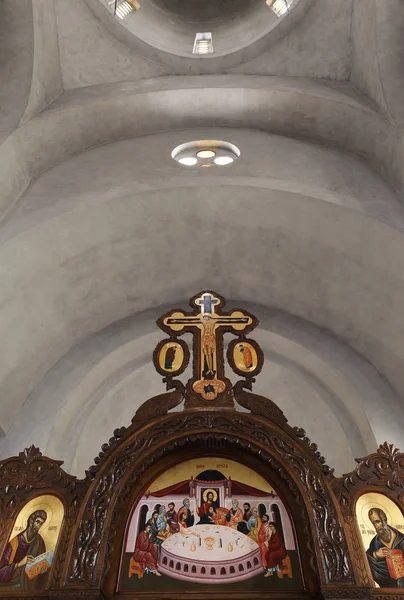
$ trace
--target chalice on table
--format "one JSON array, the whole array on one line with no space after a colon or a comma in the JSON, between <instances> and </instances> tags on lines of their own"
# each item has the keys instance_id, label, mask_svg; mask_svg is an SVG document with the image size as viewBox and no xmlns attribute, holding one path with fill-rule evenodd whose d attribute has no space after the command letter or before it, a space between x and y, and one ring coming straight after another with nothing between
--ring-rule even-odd
<instances>
[{"instance_id":1,"label":"chalice on table","mask_svg":"<svg viewBox=\"0 0 404 600\"><path fill-rule=\"evenodd\" d=\"M213 550L213 547L215 543L215 538L211 536L208 536L204 538L204 541L207 547L207 550Z\"/></svg>"}]
</instances>

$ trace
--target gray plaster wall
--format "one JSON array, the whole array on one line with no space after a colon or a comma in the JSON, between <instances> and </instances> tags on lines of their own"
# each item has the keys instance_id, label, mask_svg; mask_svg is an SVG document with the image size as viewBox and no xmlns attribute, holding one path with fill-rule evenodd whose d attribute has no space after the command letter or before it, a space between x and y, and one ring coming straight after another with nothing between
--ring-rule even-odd
<instances>
[{"instance_id":1,"label":"gray plaster wall","mask_svg":"<svg viewBox=\"0 0 404 600\"><path fill-rule=\"evenodd\" d=\"M402 34L404 26L404 17L403 4L401 0L354 0L354 7L352 28L353 50L353 56L351 80L354 85L375 102L381 111L399 127L402 128L404 121L404 38Z\"/></svg>"},{"instance_id":2,"label":"gray plaster wall","mask_svg":"<svg viewBox=\"0 0 404 600\"><path fill-rule=\"evenodd\" d=\"M27 104L30 90L33 65L33 43L34 33L32 5L25 0L16 0L12 2L1 0L0 5L0 79L1 83L0 90L0 142L15 129L24 114Z\"/></svg>"},{"instance_id":3,"label":"gray plaster wall","mask_svg":"<svg viewBox=\"0 0 404 600\"><path fill-rule=\"evenodd\" d=\"M32 49L33 53L33 73L28 104L24 114L23 120L28 121L36 114L40 112L63 92L57 28L54 0L36 0L32 4L34 37Z\"/></svg>"},{"instance_id":4,"label":"gray plaster wall","mask_svg":"<svg viewBox=\"0 0 404 600\"><path fill-rule=\"evenodd\" d=\"M68 89L114 82L152 77L171 73L172 69L135 52L110 35L90 11L83 0L56 0L56 8L62 76L64 88Z\"/></svg>"},{"instance_id":5,"label":"gray plaster wall","mask_svg":"<svg viewBox=\"0 0 404 600\"><path fill-rule=\"evenodd\" d=\"M162 296L172 303L195 290L212 287L243 302L249 301L252 296L264 305L277 307L328 329L368 359L401 396L404 390L401 316L402 274L400 249L402 234L353 210L298 194L238 186L218 186L213 195L210 188L201 185L164 191L164 203L159 190L108 198L99 203L75 208L66 214L56 216L9 240L2 246L0 258L0 283L2 291L0 335L8 340L6 360L0 365L1 395L9 401L1 407L1 424L6 433L30 391L57 359L87 336L114 321L156 304ZM191 233L179 237L178 231Z\"/></svg>"},{"instance_id":6,"label":"gray plaster wall","mask_svg":"<svg viewBox=\"0 0 404 600\"><path fill-rule=\"evenodd\" d=\"M233 68L230 72L235 72L249 74L258 74L338 80L345 80L349 79L351 67L351 34L352 0L323 0L313 3L308 12L290 34L284 37L275 45L255 59Z\"/></svg>"},{"instance_id":7,"label":"gray plaster wall","mask_svg":"<svg viewBox=\"0 0 404 600\"><path fill-rule=\"evenodd\" d=\"M312 140L356 154L364 158L387 178L395 188L402 192L404 184L403 166L404 162L403 133L372 109L369 103L351 93L348 83L336 88L309 80L285 78L232 75L234 76L161 77L136 83L110 84L66 92L46 110L13 133L0 148L0 215L4 216L29 183L49 167L86 148L124 138L165 130L178 130L190 127L244 127ZM19 155L17 161L11 157Z\"/></svg>"}]
</instances>

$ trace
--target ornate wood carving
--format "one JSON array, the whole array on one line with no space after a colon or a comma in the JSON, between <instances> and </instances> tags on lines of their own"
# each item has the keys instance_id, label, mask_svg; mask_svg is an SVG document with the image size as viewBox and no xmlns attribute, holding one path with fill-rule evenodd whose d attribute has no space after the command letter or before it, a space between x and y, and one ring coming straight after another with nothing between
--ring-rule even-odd
<instances>
[{"instance_id":1,"label":"ornate wood carving","mask_svg":"<svg viewBox=\"0 0 404 600\"><path fill-rule=\"evenodd\" d=\"M70 495L80 488L81 482L77 478L66 473L61 467L63 461L53 460L43 456L39 449L33 446L22 451L17 457L12 457L0 462L0 480L2 484L0 490L0 496L5 497L9 496L14 493L18 495L24 494L25 495L33 490L39 490L51 487L55 487L63 489Z\"/></svg>"},{"instance_id":2,"label":"ornate wood carving","mask_svg":"<svg viewBox=\"0 0 404 600\"><path fill-rule=\"evenodd\" d=\"M404 453L401 452L391 444L384 442L375 453L371 454L367 457L356 460L358 465L352 472L344 475L334 481L334 489L342 506L347 508L350 504L352 498L366 487L381 491L388 492L391 497L396 498L404 509Z\"/></svg>"},{"instance_id":3,"label":"ornate wood carving","mask_svg":"<svg viewBox=\"0 0 404 600\"><path fill-rule=\"evenodd\" d=\"M11 532L14 520L24 504L37 495L45 493L55 494L62 499L65 510L64 524L61 532L52 570L52 585L57 587L63 585L61 578L62 567L65 563L68 548L71 543L71 536L83 499L88 488L88 484L65 472L61 467L63 461L53 460L42 455L38 448L32 446L17 455L0 462L0 557L6 544L8 537Z\"/></svg>"},{"instance_id":4,"label":"ornate wood carving","mask_svg":"<svg viewBox=\"0 0 404 600\"><path fill-rule=\"evenodd\" d=\"M70 584L99 585L103 571L108 567L107 555L114 542L109 539L109 549L103 547L108 511L112 510L119 497L124 501L123 489L129 478L134 482L156 461L169 451L171 442L178 447L192 436L211 435L238 436L234 439L243 440L253 452L265 452L280 464L303 495L307 509L311 512L319 547L318 551L323 582L350 585L354 583L353 574L343 529L340 524L328 481L332 476L307 442L303 444L297 437L293 438L264 420L240 413L186 411L169 415L137 433L127 434L113 454L105 458L88 496L75 543L79 550L72 559L68 574Z\"/></svg>"},{"instance_id":5,"label":"ornate wood carving","mask_svg":"<svg viewBox=\"0 0 404 600\"><path fill-rule=\"evenodd\" d=\"M162 462L166 465L196 448L203 454L232 456L239 453L247 464L253 463L264 471L269 470L290 500L298 524L299 548L306 547L303 560L318 581L309 594L316 592L319 582L323 598L361 598L382 597L389 600L404 599L399 593L391 594L373 588L366 560L357 530L353 509L356 496L364 491L383 491L404 506L404 454L386 443L367 458L359 459L355 470L337 479L321 454L302 429L290 426L281 409L272 401L251 392L254 377L262 367L263 357L258 345L244 336L259 323L256 318L245 311L222 312L223 298L208 291L191 299L192 312L170 311L157 322L170 337L157 346L153 359L167 386L167 392L146 401L137 411L130 426L118 428L96 457L82 481L62 471L62 462L46 458L33 446L16 456L0 462L0 554L10 533L14 519L23 504L40 493L54 493L63 499L66 511L63 527L52 567L51 589L40 598L94 600L113 596L125 523L132 504ZM232 387L224 375L223 334L227 330L238 336L230 345L227 356L230 366L243 379ZM183 372L189 359L188 347L177 336L195 329L193 348L194 374L185 386L177 377ZM215 323L211 349L203 346L204 324L200 319L205 315L207 323ZM166 353L174 344L181 359L174 364L175 353ZM169 412L184 402L185 409L180 412ZM309 592L298 592L293 596L307 599ZM251 412L237 412L234 402ZM250 354L236 354L248 347ZM234 323L243 326L238 334ZM255 367L249 371L252 356ZM214 393L208 390L214 380ZM218 593L224 599L232 596Z\"/></svg>"}]
</instances>

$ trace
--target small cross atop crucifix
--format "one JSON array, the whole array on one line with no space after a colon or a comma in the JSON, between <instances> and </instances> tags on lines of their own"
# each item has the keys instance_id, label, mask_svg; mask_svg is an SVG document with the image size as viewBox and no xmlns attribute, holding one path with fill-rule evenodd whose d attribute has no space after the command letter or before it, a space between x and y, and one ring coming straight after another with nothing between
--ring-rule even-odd
<instances>
[{"instance_id":1,"label":"small cross atop crucifix","mask_svg":"<svg viewBox=\"0 0 404 600\"><path fill-rule=\"evenodd\" d=\"M224 376L224 363L222 337L224 332L246 333L256 326L256 319L251 315L245 312L235 310L230 313L221 313L220 308L225 302L222 298L210 292L205 292L191 299L191 304L196 310L192 313L186 313L179 311L173 311L164 317L160 325L164 329L170 331L176 335L181 335L186 332L194 334L194 376L191 387L193 391L199 394L206 400L213 400L228 388L229 382Z\"/></svg>"}]
</instances>

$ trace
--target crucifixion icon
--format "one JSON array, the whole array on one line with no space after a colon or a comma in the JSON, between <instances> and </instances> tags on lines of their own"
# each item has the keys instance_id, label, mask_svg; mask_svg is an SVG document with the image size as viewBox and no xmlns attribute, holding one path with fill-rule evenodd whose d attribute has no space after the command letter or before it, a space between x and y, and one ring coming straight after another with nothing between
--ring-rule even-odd
<instances>
[{"instance_id":1,"label":"crucifixion icon","mask_svg":"<svg viewBox=\"0 0 404 600\"><path fill-rule=\"evenodd\" d=\"M183 335L185 333L192 333L194 338L194 376L190 383L191 389L205 400L214 400L228 388L231 383L224 376L223 335L226 331L243 336L257 325L257 319L245 311L237 310L227 313L220 311L225 302L221 297L211 292L204 292L191 299L190 304L195 308L191 314L176 310L167 314L158 321L159 326L173 336Z\"/></svg>"}]
</instances>

